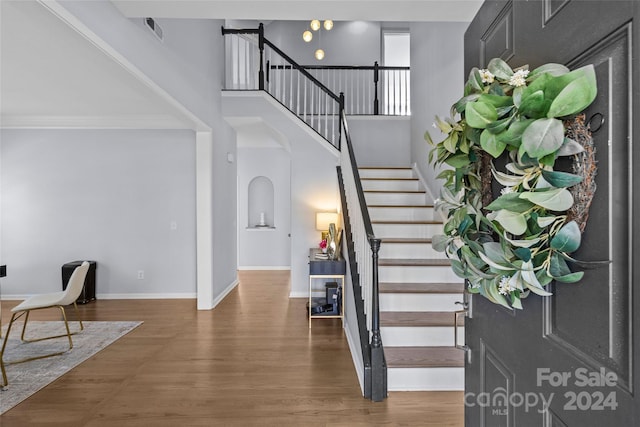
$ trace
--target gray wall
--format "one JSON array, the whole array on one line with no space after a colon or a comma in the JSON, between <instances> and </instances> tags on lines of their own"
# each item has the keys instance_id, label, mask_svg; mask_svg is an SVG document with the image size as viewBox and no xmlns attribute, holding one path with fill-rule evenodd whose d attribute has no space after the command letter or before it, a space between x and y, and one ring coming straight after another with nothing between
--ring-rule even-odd
<instances>
[{"instance_id":1,"label":"gray wall","mask_svg":"<svg viewBox=\"0 0 640 427\"><path fill-rule=\"evenodd\" d=\"M411 23L411 72L413 77L411 83L412 118L411 123L411 158L424 178L434 197L438 197L441 184L435 178L439 172L428 164L428 153L431 147L424 139L425 131L429 131L435 142L443 139L443 134L432 126L435 116L447 117L452 104L463 95L463 89L465 78L463 74L463 58L464 36L468 23Z\"/></svg>"},{"instance_id":2,"label":"gray wall","mask_svg":"<svg viewBox=\"0 0 640 427\"><path fill-rule=\"evenodd\" d=\"M235 133L224 121L221 112L220 90L224 75L224 49L219 20L159 20L164 30L164 42L160 42L142 24L141 19L127 20L109 1L83 2L64 0L60 2L67 10L211 128L213 137L212 174L212 225L213 259L211 264L213 300L237 280L236 164L227 162L227 153L236 154ZM193 298L195 290L195 257L196 237L194 229L188 236L191 241L180 244L189 247L184 256L191 256L191 262L174 271L182 273L171 284L149 280L159 274L171 260L158 256L148 256L150 266L145 267L146 288L134 290L149 296L171 293L186 293ZM159 141L165 138L164 133L93 131L91 139L110 145L99 150L110 150L108 155L126 159L139 139L130 135L141 135L140 140L156 134ZM1 258L8 263L13 249L7 246L5 235L9 227L17 227L25 231L24 235L12 237L12 242L29 239L38 239L39 235L29 234L27 220L33 223L33 218L15 218L21 224L8 223L4 211L5 204L3 200ZM149 244L144 248L134 245L142 252L154 254L156 242L164 242L163 235L171 231L162 226L144 237ZM155 222L156 201L149 197L141 197L135 201L135 210L147 213L147 221ZM62 152L68 152L77 140L57 141L57 131L42 131L38 135L44 145L49 141L60 146ZM189 131L190 137L183 140L181 150L191 150L190 172L195 174L195 161L193 151L195 136ZM122 201L112 194L103 193L99 203L108 206L122 206ZM55 259L39 267L38 278L50 273L53 265L58 275L59 260ZM20 295L38 292L38 283L24 282L19 289ZM162 145L150 145L144 156L164 155ZM55 238L47 247L58 246L58 252L67 254L64 239ZM181 188L180 192L186 195L195 194L195 181ZM104 171L102 178L106 183L119 174L118 170ZM101 292L111 292L111 279L102 277ZM116 251L132 242L125 240L114 242L110 250ZM21 172L2 170L3 178L15 183L13 174ZM140 268L122 259L122 272ZM27 261L21 260L9 267L13 277L17 276L16 265L24 265ZM32 209L24 208L33 215L49 215L36 207ZM119 282L113 293L132 289ZM144 179L145 161L139 161L140 179ZM4 164L8 142L3 141L1 153ZM54 178L58 172L51 164L47 170ZM9 185L2 179L3 199ZM8 278L3 283L3 295L7 294ZM195 209L193 200L184 208ZM79 215L69 221L84 221ZM154 193L159 190L149 186L148 191ZM76 175L75 180L83 180L82 175ZM155 180L160 184L163 179L158 176ZM179 222L177 231L183 231ZM96 203L92 198L87 204Z\"/></svg>"},{"instance_id":3,"label":"gray wall","mask_svg":"<svg viewBox=\"0 0 640 427\"><path fill-rule=\"evenodd\" d=\"M289 268L291 264L290 232L291 228L291 198L290 153L282 148L271 148L241 147L238 151L238 207L239 241L238 265L240 269L261 268ZM275 228L248 228L249 219L248 196L249 182L259 176L267 177L273 185L273 201L274 213L273 218L267 218L268 224Z\"/></svg>"},{"instance_id":4,"label":"gray wall","mask_svg":"<svg viewBox=\"0 0 640 427\"><path fill-rule=\"evenodd\" d=\"M7 297L61 290L60 267L67 262L82 259L97 260L97 291L99 297L134 297L160 295L166 297L195 297L195 174L193 169L195 150L193 131L56 130L2 130L0 134L2 141L2 206L2 262L8 264L9 274L2 282L2 296ZM144 270L144 280L137 279L138 270Z\"/></svg>"},{"instance_id":5,"label":"gray wall","mask_svg":"<svg viewBox=\"0 0 640 427\"><path fill-rule=\"evenodd\" d=\"M347 120L354 150L359 167L370 166L404 167L411 166L411 122L409 117L393 116L388 117L378 116L351 116Z\"/></svg>"},{"instance_id":6,"label":"gray wall","mask_svg":"<svg viewBox=\"0 0 640 427\"><path fill-rule=\"evenodd\" d=\"M380 49L381 43L380 24L376 22L352 21L347 22L335 21L333 29L329 31L321 29L321 35L313 31L314 36L313 40L307 44L302 38L303 32L309 28L310 21L274 21L265 26L265 36L294 60L301 65L373 65L375 61L380 61ZM326 56L321 62L314 58L314 52L320 45L325 52Z\"/></svg>"}]
</instances>

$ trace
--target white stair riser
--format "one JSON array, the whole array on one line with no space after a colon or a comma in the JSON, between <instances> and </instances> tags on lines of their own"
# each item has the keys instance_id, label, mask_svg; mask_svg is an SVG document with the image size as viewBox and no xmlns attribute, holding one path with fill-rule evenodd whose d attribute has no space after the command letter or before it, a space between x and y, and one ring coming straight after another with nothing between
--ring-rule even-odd
<instances>
[{"instance_id":1,"label":"white stair riser","mask_svg":"<svg viewBox=\"0 0 640 427\"><path fill-rule=\"evenodd\" d=\"M436 219L440 220L441 218L435 214L434 209L430 207L428 208L390 207L379 208L381 207L368 207L369 215L372 220L388 220L399 221L422 220L432 220Z\"/></svg>"},{"instance_id":2,"label":"white stair riser","mask_svg":"<svg viewBox=\"0 0 640 427\"><path fill-rule=\"evenodd\" d=\"M423 205L427 202L425 193L365 193L365 198L368 205Z\"/></svg>"},{"instance_id":3,"label":"white stair riser","mask_svg":"<svg viewBox=\"0 0 640 427\"><path fill-rule=\"evenodd\" d=\"M434 224L399 224L373 223L373 229L376 236L382 238L388 237L389 238L430 238L434 235L443 233L443 225L438 223Z\"/></svg>"},{"instance_id":4,"label":"white stair riser","mask_svg":"<svg viewBox=\"0 0 640 427\"><path fill-rule=\"evenodd\" d=\"M380 258L422 259L427 258L446 258L446 255L442 252L438 252L433 249L431 243L391 243L383 241L379 253Z\"/></svg>"},{"instance_id":5,"label":"white stair riser","mask_svg":"<svg viewBox=\"0 0 640 427\"><path fill-rule=\"evenodd\" d=\"M403 311L407 312L430 311L450 311L452 312L460 308L455 303L459 301L462 302L463 298L463 294L430 294L422 293L418 294L398 293L380 293L380 312L396 312ZM451 317L453 320L453 313Z\"/></svg>"},{"instance_id":6,"label":"white stair riser","mask_svg":"<svg viewBox=\"0 0 640 427\"><path fill-rule=\"evenodd\" d=\"M450 266L425 267L421 266L379 266L379 282L392 282L417 283L426 282L430 283L441 282L459 282L461 279L455 275Z\"/></svg>"},{"instance_id":7,"label":"white stair riser","mask_svg":"<svg viewBox=\"0 0 640 427\"><path fill-rule=\"evenodd\" d=\"M408 347L417 346L453 346L454 340L454 330L453 326L447 327L435 327L431 326L417 327L387 327L383 326L381 329L382 341L384 346ZM459 341L464 335L464 327L458 327L458 333Z\"/></svg>"},{"instance_id":8,"label":"white stair riser","mask_svg":"<svg viewBox=\"0 0 640 427\"><path fill-rule=\"evenodd\" d=\"M413 178L415 177L414 173L412 169L359 169L359 174L361 178Z\"/></svg>"},{"instance_id":9,"label":"white stair riser","mask_svg":"<svg viewBox=\"0 0 640 427\"><path fill-rule=\"evenodd\" d=\"M370 190L402 191L409 191L422 190L419 181L415 180L377 180L362 180L362 186L365 191Z\"/></svg>"},{"instance_id":10,"label":"white stair riser","mask_svg":"<svg viewBox=\"0 0 640 427\"><path fill-rule=\"evenodd\" d=\"M388 391L433 391L456 390L464 390L464 368L459 367L453 368L388 368L387 372L388 376Z\"/></svg>"}]
</instances>

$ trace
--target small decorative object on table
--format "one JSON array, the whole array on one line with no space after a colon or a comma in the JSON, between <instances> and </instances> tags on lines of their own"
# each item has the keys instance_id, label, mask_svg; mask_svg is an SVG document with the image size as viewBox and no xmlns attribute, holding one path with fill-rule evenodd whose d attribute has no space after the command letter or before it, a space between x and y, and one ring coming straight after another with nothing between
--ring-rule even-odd
<instances>
[{"instance_id":1,"label":"small decorative object on table","mask_svg":"<svg viewBox=\"0 0 640 427\"><path fill-rule=\"evenodd\" d=\"M319 247L325 255L327 252L327 241L328 240L324 239L320 241L319 246Z\"/></svg>"}]
</instances>

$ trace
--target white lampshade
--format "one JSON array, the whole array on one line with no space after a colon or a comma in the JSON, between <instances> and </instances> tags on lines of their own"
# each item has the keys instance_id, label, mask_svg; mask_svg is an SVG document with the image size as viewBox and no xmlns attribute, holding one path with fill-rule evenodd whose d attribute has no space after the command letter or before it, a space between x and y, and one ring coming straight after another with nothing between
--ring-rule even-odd
<instances>
[{"instance_id":1,"label":"white lampshade","mask_svg":"<svg viewBox=\"0 0 640 427\"><path fill-rule=\"evenodd\" d=\"M314 55L317 60L321 60L324 58L325 54L324 50L322 49L317 49Z\"/></svg>"},{"instance_id":2,"label":"white lampshade","mask_svg":"<svg viewBox=\"0 0 640 427\"><path fill-rule=\"evenodd\" d=\"M313 33L311 31L307 30L305 30L302 36L304 41L306 42L310 42L311 41L313 37Z\"/></svg>"},{"instance_id":3,"label":"white lampshade","mask_svg":"<svg viewBox=\"0 0 640 427\"><path fill-rule=\"evenodd\" d=\"M310 26L313 31L317 31L319 30L321 25L319 20L315 19L310 22Z\"/></svg>"},{"instance_id":4,"label":"white lampshade","mask_svg":"<svg viewBox=\"0 0 640 427\"><path fill-rule=\"evenodd\" d=\"M316 229L319 231L324 231L328 230L331 223L337 224L338 220L338 213L334 212L316 212Z\"/></svg>"},{"instance_id":5,"label":"white lampshade","mask_svg":"<svg viewBox=\"0 0 640 427\"><path fill-rule=\"evenodd\" d=\"M329 31L330 30L333 28L333 21L331 20L325 20L323 24L325 30Z\"/></svg>"}]
</instances>

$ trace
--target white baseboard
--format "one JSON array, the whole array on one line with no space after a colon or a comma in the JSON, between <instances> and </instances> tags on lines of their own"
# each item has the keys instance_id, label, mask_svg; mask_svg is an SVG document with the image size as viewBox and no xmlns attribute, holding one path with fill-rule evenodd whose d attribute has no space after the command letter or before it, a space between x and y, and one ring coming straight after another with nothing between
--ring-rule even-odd
<instances>
[{"instance_id":1,"label":"white baseboard","mask_svg":"<svg viewBox=\"0 0 640 427\"><path fill-rule=\"evenodd\" d=\"M226 288L213 300L212 305L210 309L214 309L235 287L239 284L239 280L236 276L236 279Z\"/></svg>"},{"instance_id":2,"label":"white baseboard","mask_svg":"<svg viewBox=\"0 0 640 427\"><path fill-rule=\"evenodd\" d=\"M99 293L95 295L97 300L136 299L197 299L196 293L122 293L102 294ZM24 300L34 295L25 295L11 294L9 295L3 295L0 300Z\"/></svg>"},{"instance_id":3,"label":"white baseboard","mask_svg":"<svg viewBox=\"0 0 640 427\"><path fill-rule=\"evenodd\" d=\"M360 340L353 337L351 334L350 328L346 322L344 327L345 333L356 372L357 376L363 396L364 396L364 368L363 361L356 356L361 353L358 348L360 345Z\"/></svg>"},{"instance_id":4,"label":"white baseboard","mask_svg":"<svg viewBox=\"0 0 640 427\"><path fill-rule=\"evenodd\" d=\"M249 271L263 270L267 271L284 270L291 270L291 266L238 266L237 270L244 271L244 270Z\"/></svg>"},{"instance_id":5,"label":"white baseboard","mask_svg":"<svg viewBox=\"0 0 640 427\"><path fill-rule=\"evenodd\" d=\"M291 291L289 295L289 298L309 298L309 294L308 291L303 292L299 291Z\"/></svg>"}]
</instances>

